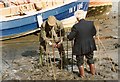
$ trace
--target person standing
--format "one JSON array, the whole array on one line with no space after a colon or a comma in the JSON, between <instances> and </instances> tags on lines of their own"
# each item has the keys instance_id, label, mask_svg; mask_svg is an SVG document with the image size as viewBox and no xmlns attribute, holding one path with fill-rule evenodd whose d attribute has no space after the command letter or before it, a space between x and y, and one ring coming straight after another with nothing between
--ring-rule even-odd
<instances>
[{"instance_id":1,"label":"person standing","mask_svg":"<svg viewBox=\"0 0 120 82\"><path fill-rule=\"evenodd\" d=\"M94 22L93 21L89 21L85 20L84 11L80 10L79 10L75 12L75 16L78 22L72 26L74 27L71 28L71 32L67 35L67 38L70 40L74 40L73 51L71 52L75 55L76 55L77 64L79 71L81 77L83 78L85 76L84 71L84 65L83 67L84 60L84 56L86 57L88 65L89 65L91 74L94 75L95 75L95 68L93 58L94 54L93 51L98 49L96 49L96 45L95 42L94 37L96 34L96 29L94 25Z\"/></svg>"},{"instance_id":2,"label":"person standing","mask_svg":"<svg viewBox=\"0 0 120 82\"><path fill-rule=\"evenodd\" d=\"M63 45L63 40L65 33L62 22L58 20L57 20L55 16L49 16L47 20L43 22L41 26L40 39L40 44L42 48L42 51L43 49L45 53L46 51L46 46L47 48L46 44L50 44L48 45L52 47L53 45L55 49L56 48L57 48L59 52L59 54L62 59L63 68L64 68L65 58L65 53Z\"/></svg>"}]
</instances>

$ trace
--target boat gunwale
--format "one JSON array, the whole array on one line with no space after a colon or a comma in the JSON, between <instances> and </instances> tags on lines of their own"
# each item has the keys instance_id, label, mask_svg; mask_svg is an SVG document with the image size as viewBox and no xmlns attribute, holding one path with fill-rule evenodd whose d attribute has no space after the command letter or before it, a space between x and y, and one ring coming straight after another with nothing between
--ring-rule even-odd
<instances>
[{"instance_id":1,"label":"boat gunwale","mask_svg":"<svg viewBox=\"0 0 120 82\"><path fill-rule=\"evenodd\" d=\"M3 22L15 20L27 17L35 15L41 13L42 15L42 13L50 10L55 9L59 7L61 7L69 4L73 2L77 2L79 0L74 0L70 1L70 2L59 5L54 6L50 8L43 9L39 11L34 11L36 12L31 13L21 16L13 16L13 18L11 17L12 18L7 18L3 17L2 19L4 20L0 20L0 23Z\"/></svg>"},{"instance_id":2,"label":"boat gunwale","mask_svg":"<svg viewBox=\"0 0 120 82\"><path fill-rule=\"evenodd\" d=\"M22 16L13 20L12 19L6 22L12 21L19 20L20 17L21 19L24 18L29 18L31 15L31 17L36 16L41 14L42 16L42 13L48 12L55 9L66 6L70 4L72 5L72 2L74 4L75 3L76 5L76 0L75 1L71 1L71 2L59 5L53 7L48 9L44 9L39 11L37 11L31 14L28 14L24 16ZM78 3L77 4L83 3L85 1L78 2L77 0ZM45 21L46 18L47 17L43 17ZM86 12L86 9L82 9L85 10ZM6 30L6 29L2 29L5 30ZM55 15L57 15L56 13ZM45 16L44 14L43 16ZM12 28L8 28L10 29ZM23 31L22 33L24 33ZM88 0L88 1L89 1L90 0ZM89 5L89 4L88 3L88 5ZM61 11L61 13L62 13L62 12ZM74 13L74 12L73 11L73 13ZM54 13L53 12L53 14L54 14ZM29 32L29 31L28 30L28 32ZM19 32L19 34L20 34L20 33ZM13 35L14 35L14 34L13 33ZM15 33L15 35L16 35L16 34ZM9 36L9 35L8 34L8 36ZM23 35L22 34L22 36L23 36ZM8 30L8 29L7 29L7 30Z\"/></svg>"},{"instance_id":3,"label":"boat gunwale","mask_svg":"<svg viewBox=\"0 0 120 82\"><path fill-rule=\"evenodd\" d=\"M32 23L37 22L37 21L35 21L36 19L35 17L36 17L36 15L43 14L38 12L38 14L35 14L35 13L32 15L24 17L24 20L25 18L34 17L35 19ZM51 10L59 9L60 7L56 7L57 8L51 9L51 10L48 10L46 12L52 11ZM5 28L5 29L1 29L1 30L8 30L8 29L13 29L13 27L12 28ZM65 5L62 5L63 8L64 6L70 6L66 4ZM15 21L20 19L11 20L11 21ZM43 18L46 18L42 20L45 20L47 18L43 17ZM70 3L72 5L73 2ZM63 11L59 13L63 13ZM20 26L24 26L24 25L20 25ZM6 21L6 22L9 22L9 21ZM45 12L43 12L44 14ZM16 28L15 26L14 28ZM65 12L66 10L64 11ZM54 14L57 15L57 14ZM28 25L29 23L27 24ZM21 19L22 20L22 18ZM81 2L82 3L82 2ZM68 3L69 4L69 3ZM40 11L41 12L41 11ZM34 16L35 16L35 17ZM26 24L25 24L26 25Z\"/></svg>"}]
</instances>

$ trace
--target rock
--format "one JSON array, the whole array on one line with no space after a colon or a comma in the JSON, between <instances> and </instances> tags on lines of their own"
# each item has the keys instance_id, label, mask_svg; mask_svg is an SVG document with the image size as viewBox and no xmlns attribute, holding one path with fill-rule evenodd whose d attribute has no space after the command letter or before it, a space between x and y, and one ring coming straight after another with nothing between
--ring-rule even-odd
<instances>
[{"instance_id":1,"label":"rock","mask_svg":"<svg viewBox=\"0 0 120 82\"><path fill-rule=\"evenodd\" d=\"M105 25L104 28L108 28L109 26L110 25Z\"/></svg>"},{"instance_id":2,"label":"rock","mask_svg":"<svg viewBox=\"0 0 120 82\"><path fill-rule=\"evenodd\" d=\"M99 58L94 58L95 63L96 62L100 60Z\"/></svg>"},{"instance_id":3,"label":"rock","mask_svg":"<svg viewBox=\"0 0 120 82\"><path fill-rule=\"evenodd\" d=\"M16 73L17 72L19 71L17 70L12 70L12 72Z\"/></svg>"},{"instance_id":4,"label":"rock","mask_svg":"<svg viewBox=\"0 0 120 82\"><path fill-rule=\"evenodd\" d=\"M120 44L118 43L114 43L116 44L112 44L116 47L114 48L119 48L120 46Z\"/></svg>"},{"instance_id":5,"label":"rock","mask_svg":"<svg viewBox=\"0 0 120 82\"><path fill-rule=\"evenodd\" d=\"M9 75L8 73L4 73L6 74L2 74L2 80L6 79Z\"/></svg>"},{"instance_id":6,"label":"rock","mask_svg":"<svg viewBox=\"0 0 120 82\"><path fill-rule=\"evenodd\" d=\"M106 70L107 75L108 73L112 73L111 72L110 70Z\"/></svg>"},{"instance_id":7,"label":"rock","mask_svg":"<svg viewBox=\"0 0 120 82\"><path fill-rule=\"evenodd\" d=\"M114 19L117 17L115 16L111 17Z\"/></svg>"},{"instance_id":8,"label":"rock","mask_svg":"<svg viewBox=\"0 0 120 82\"><path fill-rule=\"evenodd\" d=\"M103 24L103 21L101 21L100 24Z\"/></svg>"},{"instance_id":9,"label":"rock","mask_svg":"<svg viewBox=\"0 0 120 82\"><path fill-rule=\"evenodd\" d=\"M99 31L102 31L102 29L99 29Z\"/></svg>"},{"instance_id":10,"label":"rock","mask_svg":"<svg viewBox=\"0 0 120 82\"><path fill-rule=\"evenodd\" d=\"M31 61L31 64L34 64L34 61Z\"/></svg>"},{"instance_id":11,"label":"rock","mask_svg":"<svg viewBox=\"0 0 120 82\"><path fill-rule=\"evenodd\" d=\"M37 72L41 71L39 70L41 69L36 69Z\"/></svg>"},{"instance_id":12,"label":"rock","mask_svg":"<svg viewBox=\"0 0 120 82\"><path fill-rule=\"evenodd\" d=\"M74 78L75 79L76 79L75 75Z\"/></svg>"},{"instance_id":13,"label":"rock","mask_svg":"<svg viewBox=\"0 0 120 82\"><path fill-rule=\"evenodd\" d=\"M112 64L116 66L118 66L118 64L113 61Z\"/></svg>"},{"instance_id":14,"label":"rock","mask_svg":"<svg viewBox=\"0 0 120 82\"><path fill-rule=\"evenodd\" d=\"M120 17L120 14L118 12L118 17Z\"/></svg>"},{"instance_id":15,"label":"rock","mask_svg":"<svg viewBox=\"0 0 120 82\"><path fill-rule=\"evenodd\" d=\"M96 75L100 75L100 72L97 72Z\"/></svg>"},{"instance_id":16,"label":"rock","mask_svg":"<svg viewBox=\"0 0 120 82\"><path fill-rule=\"evenodd\" d=\"M114 60L110 57L111 58L107 57L102 59L111 61Z\"/></svg>"},{"instance_id":17,"label":"rock","mask_svg":"<svg viewBox=\"0 0 120 82\"><path fill-rule=\"evenodd\" d=\"M111 35L112 38L114 39L118 39L120 37Z\"/></svg>"},{"instance_id":18,"label":"rock","mask_svg":"<svg viewBox=\"0 0 120 82\"><path fill-rule=\"evenodd\" d=\"M114 72L116 72L116 71L115 67L113 67L110 69Z\"/></svg>"},{"instance_id":19,"label":"rock","mask_svg":"<svg viewBox=\"0 0 120 82\"><path fill-rule=\"evenodd\" d=\"M118 66L118 63L114 63L115 66Z\"/></svg>"}]
</instances>

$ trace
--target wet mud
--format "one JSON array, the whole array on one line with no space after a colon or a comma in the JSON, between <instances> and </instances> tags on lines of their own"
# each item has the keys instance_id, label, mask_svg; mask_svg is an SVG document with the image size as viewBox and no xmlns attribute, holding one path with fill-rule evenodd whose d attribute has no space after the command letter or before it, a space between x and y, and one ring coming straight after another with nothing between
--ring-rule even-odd
<instances>
[{"instance_id":1,"label":"wet mud","mask_svg":"<svg viewBox=\"0 0 120 82\"><path fill-rule=\"evenodd\" d=\"M60 58L57 49L55 49L55 51L56 63L54 63L52 54L52 50L50 47L49 49L50 54L49 59L52 59L47 62L46 56L42 57L44 58L42 67L39 63L39 37L33 34L34 35L31 35L16 39L4 41L2 43L2 79L5 80L56 80L54 79L61 80L102 80L100 79L107 80L118 80L118 73L120 70L119 68L118 70L118 49L120 48L120 44L118 42L119 37L118 36L118 21L118 16L117 12L113 11L109 13L111 14L105 15L107 14L103 14L99 16L95 16L87 17L87 20L94 20L95 22L96 27L97 31L97 35L95 39L96 40L97 50L95 53L94 58L96 70L96 75L94 76L93 77L90 73L89 66L85 63L84 62L85 74L85 78L83 78L79 77L79 74L78 69L76 65L76 60L74 55L73 67L73 71L72 73L71 67L72 61L71 57L72 55L71 46L71 42L69 41L68 47L69 45L68 52L68 59L69 57L68 65L66 65L66 68L61 70L59 67L59 62ZM64 44L64 45L66 53L67 55L67 42L65 39Z\"/></svg>"}]
</instances>

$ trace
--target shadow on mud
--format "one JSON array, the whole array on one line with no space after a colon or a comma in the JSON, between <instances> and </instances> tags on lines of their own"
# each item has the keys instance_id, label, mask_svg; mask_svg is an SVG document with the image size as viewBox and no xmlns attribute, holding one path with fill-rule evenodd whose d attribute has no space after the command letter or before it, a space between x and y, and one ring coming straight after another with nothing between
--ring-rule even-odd
<instances>
[{"instance_id":1,"label":"shadow on mud","mask_svg":"<svg viewBox=\"0 0 120 82\"><path fill-rule=\"evenodd\" d=\"M27 57L34 57L39 55L40 54L36 51L34 50L32 51L26 51L21 54L22 56Z\"/></svg>"}]
</instances>

